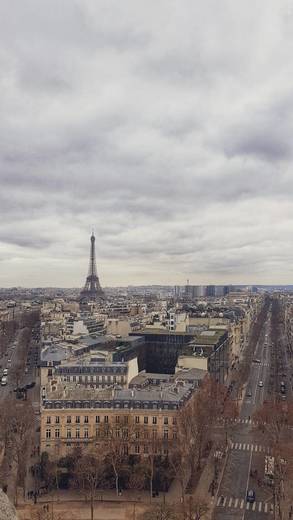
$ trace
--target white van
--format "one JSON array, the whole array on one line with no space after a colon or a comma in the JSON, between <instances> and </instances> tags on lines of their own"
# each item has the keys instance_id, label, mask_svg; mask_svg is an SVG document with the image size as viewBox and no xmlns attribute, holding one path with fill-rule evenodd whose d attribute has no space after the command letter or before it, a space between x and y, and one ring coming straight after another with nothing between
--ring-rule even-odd
<instances>
[{"instance_id":1,"label":"white van","mask_svg":"<svg viewBox=\"0 0 293 520\"><path fill-rule=\"evenodd\" d=\"M7 377L5 377L3 376L1 380L1 386L3 386L7 385Z\"/></svg>"}]
</instances>

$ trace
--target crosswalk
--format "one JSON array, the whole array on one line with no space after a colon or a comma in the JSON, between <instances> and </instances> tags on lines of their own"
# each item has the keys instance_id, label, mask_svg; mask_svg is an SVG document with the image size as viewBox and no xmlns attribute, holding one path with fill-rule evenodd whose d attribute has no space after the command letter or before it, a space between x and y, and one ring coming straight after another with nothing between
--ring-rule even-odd
<instances>
[{"instance_id":1,"label":"crosswalk","mask_svg":"<svg viewBox=\"0 0 293 520\"><path fill-rule=\"evenodd\" d=\"M248 425L256 424L255 422L250 419L246 418L237 418L232 421L238 424L250 424Z\"/></svg>"},{"instance_id":2,"label":"crosswalk","mask_svg":"<svg viewBox=\"0 0 293 520\"><path fill-rule=\"evenodd\" d=\"M241 418L229 419L228 421L221 418L219 420L218 418L218 423L223 425L228 422L228 423L242 424L247 424L251 425L258 424L254 421L251 420L253 419L245 418Z\"/></svg>"},{"instance_id":3,"label":"crosswalk","mask_svg":"<svg viewBox=\"0 0 293 520\"><path fill-rule=\"evenodd\" d=\"M273 514L274 510L272 503L266 502L261 501L252 503L247 502L243 499L231 497L226 497L228 496L223 497L219 496L217 500L217 507L236 509L248 510L252 511L265 513L269 514Z\"/></svg>"},{"instance_id":4,"label":"crosswalk","mask_svg":"<svg viewBox=\"0 0 293 520\"><path fill-rule=\"evenodd\" d=\"M262 445L245 443L241 443L235 442L236 443L231 443L231 449L234 450L250 451L254 452L265 453L270 453L270 448Z\"/></svg>"}]
</instances>

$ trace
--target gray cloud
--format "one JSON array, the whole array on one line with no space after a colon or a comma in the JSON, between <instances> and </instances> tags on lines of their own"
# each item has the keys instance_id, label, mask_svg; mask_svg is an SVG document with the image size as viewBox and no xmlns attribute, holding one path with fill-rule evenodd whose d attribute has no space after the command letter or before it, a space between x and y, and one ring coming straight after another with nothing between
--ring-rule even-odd
<instances>
[{"instance_id":1,"label":"gray cloud","mask_svg":"<svg viewBox=\"0 0 293 520\"><path fill-rule=\"evenodd\" d=\"M192 283L291 282L293 205L292 146L292 70L293 17L287 16L288 4L285 0L263 0L256 6L251 0L240 6L225 0L219 12L217 0L180 3L160 0L142 5L132 0L119 3L113 0L81 0L61 2L29 0L23 5L13 0L8 4L0 3L0 182L0 285L82 285L86 271L91 227L96 229L99 270L103 285L137 283L184 283L187 277Z\"/></svg>"}]
</instances>

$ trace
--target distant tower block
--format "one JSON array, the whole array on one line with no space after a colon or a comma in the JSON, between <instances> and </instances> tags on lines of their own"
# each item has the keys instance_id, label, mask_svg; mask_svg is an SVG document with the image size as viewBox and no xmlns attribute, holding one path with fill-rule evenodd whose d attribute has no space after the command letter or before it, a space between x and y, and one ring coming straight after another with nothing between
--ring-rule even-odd
<instances>
[{"instance_id":1,"label":"distant tower block","mask_svg":"<svg viewBox=\"0 0 293 520\"><path fill-rule=\"evenodd\" d=\"M88 274L85 285L83 289L80 294L80 299L83 301L92 301L100 299L104 299L105 297L104 293L100 285L99 279L97 273L95 251L95 237L93 232L91 238L90 258L89 265Z\"/></svg>"}]
</instances>

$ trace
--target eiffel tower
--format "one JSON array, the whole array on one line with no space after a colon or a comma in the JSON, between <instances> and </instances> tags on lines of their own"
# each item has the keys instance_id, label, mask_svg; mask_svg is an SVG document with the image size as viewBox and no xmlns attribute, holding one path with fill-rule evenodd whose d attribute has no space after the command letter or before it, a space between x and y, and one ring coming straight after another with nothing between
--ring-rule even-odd
<instances>
[{"instance_id":1,"label":"eiffel tower","mask_svg":"<svg viewBox=\"0 0 293 520\"><path fill-rule=\"evenodd\" d=\"M100 299L104 299L105 297L104 293L100 285L99 278L97 274L96 262L95 249L95 239L94 232L92 232L91 239L90 257L88 273L85 285L83 289L80 294L81 301L91 301Z\"/></svg>"}]
</instances>

